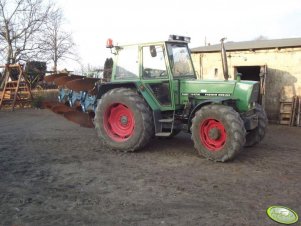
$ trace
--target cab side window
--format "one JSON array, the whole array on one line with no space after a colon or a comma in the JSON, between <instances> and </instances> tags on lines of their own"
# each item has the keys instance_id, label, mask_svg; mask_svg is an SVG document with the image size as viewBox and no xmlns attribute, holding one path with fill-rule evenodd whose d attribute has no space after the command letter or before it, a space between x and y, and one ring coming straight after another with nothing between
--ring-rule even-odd
<instances>
[{"instance_id":1,"label":"cab side window","mask_svg":"<svg viewBox=\"0 0 301 226\"><path fill-rule=\"evenodd\" d=\"M129 46L127 47L123 47L122 49L118 50L118 64L116 68L116 75L115 79L121 79L119 80L126 79L137 79L139 76L139 69L138 46Z\"/></svg>"},{"instance_id":2,"label":"cab side window","mask_svg":"<svg viewBox=\"0 0 301 226\"><path fill-rule=\"evenodd\" d=\"M167 78L167 71L165 63L163 46L162 48L162 46L151 45L153 46L147 46L143 47L143 79L148 79Z\"/></svg>"}]
</instances>

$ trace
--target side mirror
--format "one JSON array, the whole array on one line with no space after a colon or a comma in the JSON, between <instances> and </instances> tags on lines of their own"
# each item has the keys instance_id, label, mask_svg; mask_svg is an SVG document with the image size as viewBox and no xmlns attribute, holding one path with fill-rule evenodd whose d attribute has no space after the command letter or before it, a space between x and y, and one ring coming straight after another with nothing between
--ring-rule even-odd
<instances>
[{"instance_id":1,"label":"side mirror","mask_svg":"<svg viewBox=\"0 0 301 226\"><path fill-rule=\"evenodd\" d=\"M156 47L153 45L151 45L150 48L150 53L152 57L156 57L157 56Z\"/></svg>"}]
</instances>

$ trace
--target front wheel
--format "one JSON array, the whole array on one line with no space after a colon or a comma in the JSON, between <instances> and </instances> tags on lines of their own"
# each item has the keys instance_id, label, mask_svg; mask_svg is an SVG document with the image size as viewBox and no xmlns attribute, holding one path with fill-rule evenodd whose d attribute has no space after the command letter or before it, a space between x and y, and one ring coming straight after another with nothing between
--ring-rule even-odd
<instances>
[{"instance_id":1,"label":"front wheel","mask_svg":"<svg viewBox=\"0 0 301 226\"><path fill-rule=\"evenodd\" d=\"M265 137L266 127L267 127L268 121L265 111L260 104L256 104L256 113L258 117L258 125L255 129L248 131L246 137L246 141L245 146L247 147L251 147L259 143Z\"/></svg>"},{"instance_id":2,"label":"front wheel","mask_svg":"<svg viewBox=\"0 0 301 226\"><path fill-rule=\"evenodd\" d=\"M197 150L199 154L211 160L220 162L224 162L232 159L239 153L243 146L245 142L245 136L246 132L244 126L244 124L238 113L232 108L227 106L221 105L207 105L198 110L195 115L192 121L192 125L191 129L194 146Z\"/></svg>"},{"instance_id":3,"label":"front wheel","mask_svg":"<svg viewBox=\"0 0 301 226\"><path fill-rule=\"evenodd\" d=\"M142 97L138 93L131 89L125 88L117 88L109 91L105 94L103 96L99 102L96 110L94 123L99 137L109 149L124 151L134 151L142 148L148 143L153 136L154 130L151 110Z\"/></svg>"}]
</instances>

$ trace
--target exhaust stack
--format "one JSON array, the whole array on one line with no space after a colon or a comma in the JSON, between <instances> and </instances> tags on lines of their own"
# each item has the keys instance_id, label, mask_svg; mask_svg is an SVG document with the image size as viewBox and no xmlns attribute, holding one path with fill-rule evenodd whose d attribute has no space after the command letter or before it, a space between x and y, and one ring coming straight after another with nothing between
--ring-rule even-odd
<instances>
[{"instance_id":1,"label":"exhaust stack","mask_svg":"<svg viewBox=\"0 0 301 226\"><path fill-rule=\"evenodd\" d=\"M224 44L224 40L226 40L226 38L223 38L219 41L221 41L221 54L222 62L223 72L225 80L228 80L229 77L228 70L227 57L225 48Z\"/></svg>"}]
</instances>

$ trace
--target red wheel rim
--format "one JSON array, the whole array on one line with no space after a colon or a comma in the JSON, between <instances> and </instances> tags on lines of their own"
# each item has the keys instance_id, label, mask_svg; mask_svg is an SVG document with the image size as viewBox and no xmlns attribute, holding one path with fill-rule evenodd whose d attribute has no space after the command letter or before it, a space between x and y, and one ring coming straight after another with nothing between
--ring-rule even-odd
<instances>
[{"instance_id":1,"label":"red wheel rim","mask_svg":"<svg viewBox=\"0 0 301 226\"><path fill-rule=\"evenodd\" d=\"M112 139L118 142L122 142L126 140L133 134L135 125L135 121L133 112L126 106L122 104L118 103L114 104L112 104L107 110L104 119L104 125L108 135Z\"/></svg>"},{"instance_id":2,"label":"red wheel rim","mask_svg":"<svg viewBox=\"0 0 301 226\"><path fill-rule=\"evenodd\" d=\"M200 138L204 146L209 150L213 152L221 150L225 144L227 138L227 134L224 125L219 121L215 119L207 119L200 123Z\"/></svg>"}]
</instances>

